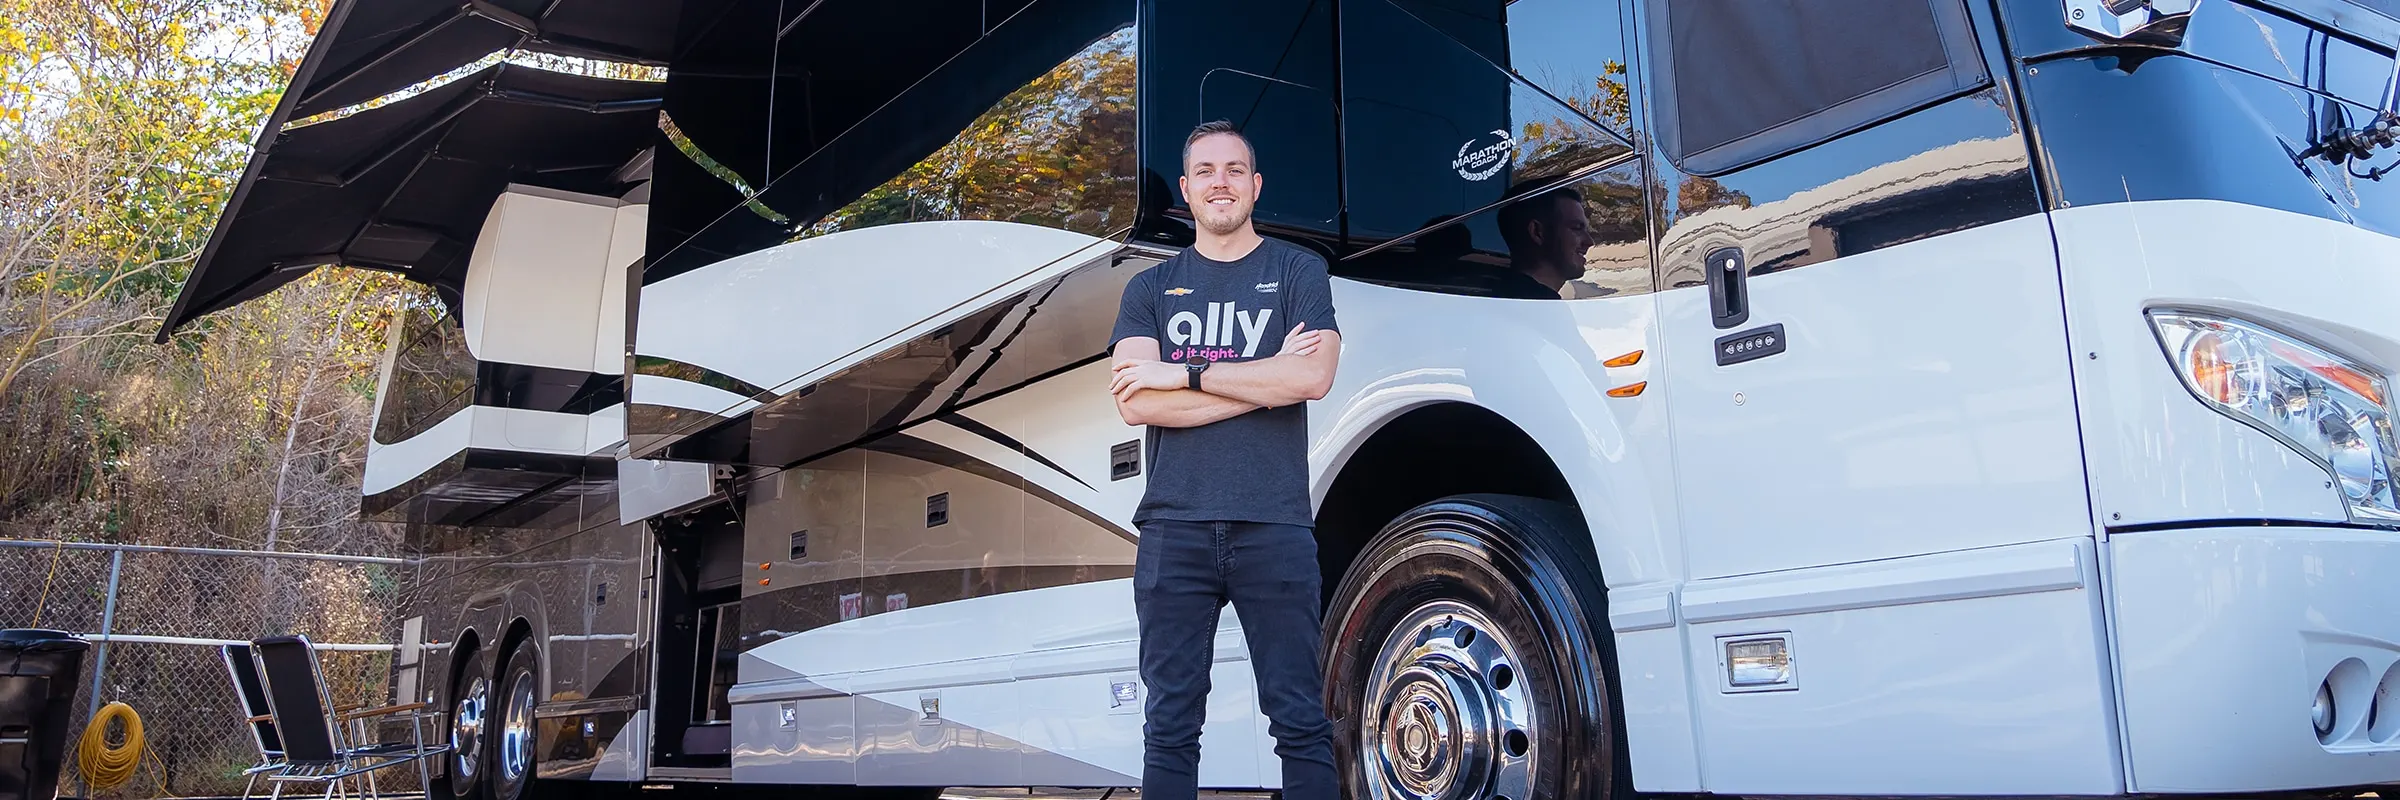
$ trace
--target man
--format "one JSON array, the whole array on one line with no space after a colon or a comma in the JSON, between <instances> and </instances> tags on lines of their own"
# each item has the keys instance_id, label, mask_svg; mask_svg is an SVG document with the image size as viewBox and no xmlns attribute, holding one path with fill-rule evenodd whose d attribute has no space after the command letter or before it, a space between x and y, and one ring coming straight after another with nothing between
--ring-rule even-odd
<instances>
[{"instance_id":1,"label":"man","mask_svg":"<svg viewBox=\"0 0 2400 800\"><path fill-rule=\"evenodd\" d=\"M1340 346L1325 260L1299 248L1261 238L1249 218L1263 186L1252 145L1227 122L1201 124L1187 139L1181 188L1199 228L1194 246L1129 281L1111 343L1115 403L1127 424L1149 426L1150 466L1147 490L1133 520L1140 531L1135 577L1140 673L1147 688L1143 785L1146 800L1187 800L1196 797L1199 747L1219 612L1230 601L1248 638L1259 700L1281 759L1284 795L1293 800L1332 800L1339 796L1332 759L1331 728L1324 710L1319 656L1321 587L1309 491L1304 403L1324 397L1333 380Z\"/></svg>"},{"instance_id":2,"label":"man","mask_svg":"<svg viewBox=\"0 0 2400 800\"><path fill-rule=\"evenodd\" d=\"M1500 209L1498 223L1510 254L1512 271L1524 278L1503 295L1525 299L1558 299L1566 282L1582 276L1586 272L1585 254L1595 245L1582 197L1573 187L1562 187L1519 200Z\"/></svg>"}]
</instances>

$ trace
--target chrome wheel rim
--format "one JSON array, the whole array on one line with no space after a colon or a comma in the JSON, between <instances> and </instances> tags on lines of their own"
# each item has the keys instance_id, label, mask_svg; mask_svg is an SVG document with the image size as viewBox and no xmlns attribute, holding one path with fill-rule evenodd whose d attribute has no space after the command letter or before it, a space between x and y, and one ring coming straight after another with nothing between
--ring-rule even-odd
<instances>
[{"instance_id":1,"label":"chrome wheel rim","mask_svg":"<svg viewBox=\"0 0 2400 800\"><path fill-rule=\"evenodd\" d=\"M489 693L488 682L477 676L460 696L453 714L450 736L455 770L461 783L470 783L476 778L481 761L481 750Z\"/></svg>"},{"instance_id":2,"label":"chrome wheel rim","mask_svg":"<svg viewBox=\"0 0 2400 800\"><path fill-rule=\"evenodd\" d=\"M531 762L534 745L534 730L532 709L535 691L533 675L528 671L513 676L508 692L500 740L500 766L503 772L502 778L512 784L524 776Z\"/></svg>"},{"instance_id":3,"label":"chrome wheel rim","mask_svg":"<svg viewBox=\"0 0 2400 800\"><path fill-rule=\"evenodd\" d=\"M1520 651L1480 610L1446 599L1426 604L1409 612L1379 648L1368 677L1360 752L1372 796L1432 800L1483 798L1525 800L1539 758L1536 714L1518 671Z\"/></svg>"}]
</instances>

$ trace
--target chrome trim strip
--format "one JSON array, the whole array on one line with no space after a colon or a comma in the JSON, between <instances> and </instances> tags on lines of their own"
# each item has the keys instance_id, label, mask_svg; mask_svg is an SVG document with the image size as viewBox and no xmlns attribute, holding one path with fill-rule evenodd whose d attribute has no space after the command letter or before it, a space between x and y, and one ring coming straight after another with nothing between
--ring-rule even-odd
<instances>
[{"instance_id":1,"label":"chrome trim strip","mask_svg":"<svg viewBox=\"0 0 2400 800\"><path fill-rule=\"evenodd\" d=\"M1684 620L1694 623L1760 618L2085 588L2085 564L2092 562L2092 539L2078 537L2021 545L1933 554L1858 564L1691 582L1684 590L1680 605Z\"/></svg>"},{"instance_id":2,"label":"chrome trim strip","mask_svg":"<svg viewBox=\"0 0 2400 800\"><path fill-rule=\"evenodd\" d=\"M544 719L591 714L618 712L630 713L638 709L638 699L629 697L601 698L576 701L567 701L535 704L534 718Z\"/></svg>"}]
</instances>

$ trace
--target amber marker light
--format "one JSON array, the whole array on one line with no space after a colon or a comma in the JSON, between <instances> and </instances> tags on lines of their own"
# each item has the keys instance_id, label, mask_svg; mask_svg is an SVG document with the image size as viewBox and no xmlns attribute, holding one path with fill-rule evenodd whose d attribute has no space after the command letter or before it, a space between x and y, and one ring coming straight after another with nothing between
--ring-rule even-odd
<instances>
[{"instance_id":1,"label":"amber marker light","mask_svg":"<svg viewBox=\"0 0 2400 800\"><path fill-rule=\"evenodd\" d=\"M1614 368L1628 367L1638 364L1644 356L1644 351L1636 350L1621 356L1607 360L1603 362L1605 367Z\"/></svg>"},{"instance_id":2,"label":"amber marker light","mask_svg":"<svg viewBox=\"0 0 2400 800\"><path fill-rule=\"evenodd\" d=\"M2229 344L2226 337L2210 331L2194 337L2185 354L2187 361L2185 365L2191 384L2203 395L2220 403L2234 405L2243 402L2242 393L2237 390L2233 362L2242 360L2242 355L2228 355Z\"/></svg>"},{"instance_id":3,"label":"amber marker light","mask_svg":"<svg viewBox=\"0 0 2400 800\"><path fill-rule=\"evenodd\" d=\"M1608 390L1607 395L1614 398L1626 398L1640 396L1646 389L1646 382L1637 382L1629 385Z\"/></svg>"}]
</instances>

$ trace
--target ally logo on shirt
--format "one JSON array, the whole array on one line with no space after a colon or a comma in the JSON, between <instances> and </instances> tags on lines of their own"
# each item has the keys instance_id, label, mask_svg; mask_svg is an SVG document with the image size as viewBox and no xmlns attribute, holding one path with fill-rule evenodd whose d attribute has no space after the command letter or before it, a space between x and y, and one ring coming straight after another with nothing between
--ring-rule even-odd
<instances>
[{"instance_id":1,"label":"ally logo on shirt","mask_svg":"<svg viewBox=\"0 0 2400 800\"><path fill-rule=\"evenodd\" d=\"M1209 302L1204 315L1188 311L1177 312L1167 321L1166 332L1170 343L1180 348L1168 356L1171 360L1181 360L1196 353L1212 361L1235 356L1246 358L1254 356L1259 344L1268 331L1273 309L1239 310L1235 302Z\"/></svg>"}]
</instances>

